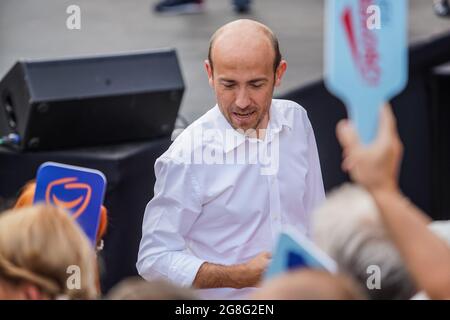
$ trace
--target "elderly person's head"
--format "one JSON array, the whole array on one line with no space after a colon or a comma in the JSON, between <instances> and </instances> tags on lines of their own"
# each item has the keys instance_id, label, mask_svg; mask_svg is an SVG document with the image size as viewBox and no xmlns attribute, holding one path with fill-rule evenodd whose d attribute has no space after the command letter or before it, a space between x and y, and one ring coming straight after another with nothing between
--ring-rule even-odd
<instances>
[{"instance_id":1,"label":"elderly person's head","mask_svg":"<svg viewBox=\"0 0 450 320\"><path fill-rule=\"evenodd\" d=\"M356 279L366 290L371 299L410 299L416 291L413 283L396 248L390 239L382 223L375 203L369 193L359 186L346 184L331 193L323 204L313 214L313 237L315 242L336 261L341 271L348 273ZM380 274L379 287L375 278L379 270Z\"/></svg>"},{"instance_id":2,"label":"elderly person's head","mask_svg":"<svg viewBox=\"0 0 450 320\"><path fill-rule=\"evenodd\" d=\"M261 288L254 293L250 298L258 300L358 300L365 299L364 291L350 278L342 274L336 275L326 271L302 268L282 274L264 283Z\"/></svg>"},{"instance_id":3,"label":"elderly person's head","mask_svg":"<svg viewBox=\"0 0 450 320\"><path fill-rule=\"evenodd\" d=\"M78 225L67 212L62 209L46 205L39 205L5 212L0 215L0 299L55 299L59 298L80 299L91 299L97 297L96 278L96 261L94 251L89 241Z\"/></svg>"},{"instance_id":4,"label":"elderly person's head","mask_svg":"<svg viewBox=\"0 0 450 320\"><path fill-rule=\"evenodd\" d=\"M266 129L268 122L274 87L280 85L282 77L287 67L286 61L282 60L277 38L267 26L252 20L242 19L227 24L215 32L211 39L208 58L205 63L210 85L214 90L219 108L233 129L250 130Z\"/></svg>"}]
</instances>

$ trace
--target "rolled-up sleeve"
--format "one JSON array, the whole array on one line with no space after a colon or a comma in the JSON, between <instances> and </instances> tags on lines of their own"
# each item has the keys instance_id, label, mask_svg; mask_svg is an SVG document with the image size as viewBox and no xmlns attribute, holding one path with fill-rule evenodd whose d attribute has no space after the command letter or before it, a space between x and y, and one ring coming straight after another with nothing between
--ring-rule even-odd
<instances>
[{"instance_id":1,"label":"rolled-up sleeve","mask_svg":"<svg viewBox=\"0 0 450 320\"><path fill-rule=\"evenodd\" d=\"M200 214L202 207L200 199L200 191L188 164L178 162L172 159L161 157L155 164L156 181L154 191L154 197L148 204L145 211L142 230L142 237L139 250L137 265L138 272L145 280L153 280L157 278L164 278L182 286L191 286L199 269L205 261L191 254L188 250L185 237Z\"/></svg>"}]
</instances>

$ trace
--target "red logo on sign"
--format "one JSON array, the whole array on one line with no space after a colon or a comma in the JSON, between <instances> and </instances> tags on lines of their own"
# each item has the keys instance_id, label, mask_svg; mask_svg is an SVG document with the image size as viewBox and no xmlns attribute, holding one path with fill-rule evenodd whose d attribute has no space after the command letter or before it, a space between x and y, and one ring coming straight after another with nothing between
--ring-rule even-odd
<instances>
[{"instance_id":1,"label":"red logo on sign","mask_svg":"<svg viewBox=\"0 0 450 320\"><path fill-rule=\"evenodd\" d=\"M360 39L357 38L356 30L353 18L353 12L351 7L346 7L341 16L341 20L346 34L352 57L362 77L369 85L374 86L378 85L381 77L381 69L379 63L378 41L373 31L369 30L367 26L367 8L372 4L372 0L359 0L360 25Z\"/></svg>"}]
</instances>

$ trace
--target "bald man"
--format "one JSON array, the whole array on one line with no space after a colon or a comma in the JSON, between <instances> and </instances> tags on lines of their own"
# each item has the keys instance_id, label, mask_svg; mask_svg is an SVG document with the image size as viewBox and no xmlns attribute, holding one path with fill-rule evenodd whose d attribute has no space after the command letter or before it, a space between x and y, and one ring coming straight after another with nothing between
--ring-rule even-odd
<instances>
[{"instance_id":1,"label":"bald man","mask_svg":"<svg viewBox=\"0 0 450 320\"><path fill-rule=\"evenodd\" d=\"M259 283L268 265L279 232L286 225L293 226L305 234L309 234L310 212L325 198L317 149L313 130L304 109L294 102L273 99L274 87L279 86L287 67L286 61L282 59L277 39L271 30L263 24L249 20L237 20L222 27L211 38L208 58L205 62L209 83L215 93L217 104L185 130L155 163L156 182L154 196L146 208L137 267L140 275L149 281L163 276L179 285L198 288L202 297L213 299L235 299L247 297Z\"/></svg>"}]
</instances>

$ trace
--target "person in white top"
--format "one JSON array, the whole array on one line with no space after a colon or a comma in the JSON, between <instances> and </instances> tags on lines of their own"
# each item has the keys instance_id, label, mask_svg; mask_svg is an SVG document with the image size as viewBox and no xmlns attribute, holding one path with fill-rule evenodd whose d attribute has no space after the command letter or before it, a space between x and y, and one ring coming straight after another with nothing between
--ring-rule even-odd
<instances>
[{"instance_id":1,"label":"person in white top","mask_svg":"<svg viewBox=\"0 0 450 320\"><path fill-rule=\"evenodd\" d=\"M155 163L156 181L153 198L146 207L137 264L138 273L147 281L162 277L182 286L192 286L199 289L200 296L211 299L244 299L260 282L269 262L279 232L286 225L293 226L309 236L310 213L325 197L318 154L313 130L305 110L299 105L291 101L273 99L274 87L279 85L288 64L281 57L276 37L268 27L252 20L237 20L222 27L211 38L209 54L205 64L210 84L216 95L217 105L183 131L164 154Z\"/></svg>"}]
</instances>

